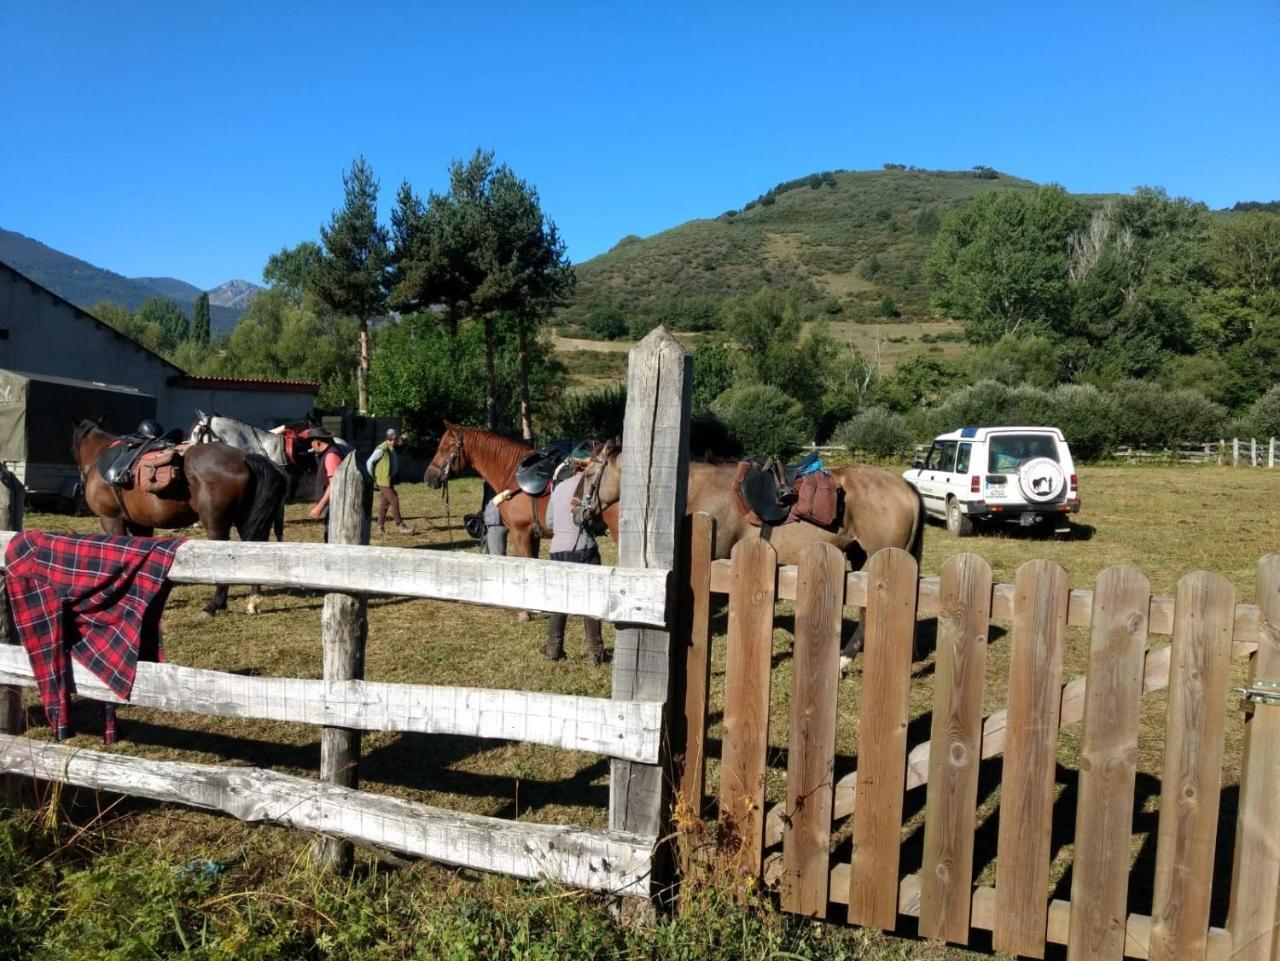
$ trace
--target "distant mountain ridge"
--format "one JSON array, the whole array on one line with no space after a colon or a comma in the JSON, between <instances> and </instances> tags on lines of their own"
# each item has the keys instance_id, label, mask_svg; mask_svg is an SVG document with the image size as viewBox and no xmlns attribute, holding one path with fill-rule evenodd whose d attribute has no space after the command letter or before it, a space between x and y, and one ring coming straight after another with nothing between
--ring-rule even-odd
<instances>
[{"instance_id":1,"label":"distant mountain ridge","mask_svg":"<svg viewBox=\"0 0 1280 961\"><path fill-rule=\"evenodd\" d=\"M0 259L29 278L86 310L99 301L110 301L135 310L150 297L161 296L174 300L190 318L201 289L177 278L157 277L129 278L86 262L19 233L0 228ZM221 285L210 292L211 327L215 333L229 331L240 317L257 287L243 280L234 280Z\"/></svg>"}]
</instances>

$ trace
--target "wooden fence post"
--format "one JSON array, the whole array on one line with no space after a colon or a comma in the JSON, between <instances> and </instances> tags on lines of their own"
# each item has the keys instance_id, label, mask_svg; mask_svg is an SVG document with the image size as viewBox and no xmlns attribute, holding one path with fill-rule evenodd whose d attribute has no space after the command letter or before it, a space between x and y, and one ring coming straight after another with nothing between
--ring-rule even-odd
<instances>
[{"instance_id":1,"label":"wooden fence post","mask_svg":"<svg viewBox=\"0 0 1280 961\"><path fill-rule=\"evenodd\" d=\"M1250 438L1250 466L1254 467L1258 467L1257 441L1256 438Z\"/></svg>"},{"instance_id":2,"label":"wooden fence post","mask_svg":"<svg viewBox=\"0 0 1280 961\"><path fill-rule=\"evenodd\" d=\"M1232 466L1234 467L1239 466L1240 447L1239 437L1233 438L1232 445Z\"/></svg>"},{"instance_id":3,"label":"wooden fence post","mask_svg":"<svg viewBox=\"0 0 1280 961\"><path fill-rule=\"evenodd\" d=\"M680 640L683 646L683 657L677 655L676 664L682 672L673 682L673 689L684 688L683 711L678 730L672 732L673 751L682 755L679 777L679 791L681 802L691 817L701 818L705 793L706 735L711 668L710 607L711 599L710 582L716 532L714 516L701 512L686 517L684 541L684 576L681 580L683 591L679 610Z\"/></svg>"},{"instance_id":4,"label":"wooden fence post","mask_svg":"<svg viewBox=\"0 0 1280 961\"><path fill-rule=\"evenodd\" d=\"M0 462L0 526L7 530L19 531L23 529L24 496L25 492L22 482ZM0 685L0 734L23 734L23 705L21 688L10 685ZM0 776L0 800L14 807L21 802L22 794L21 780L15 775ZM15 644L16 640L11 629L7 596L4 586L0 582L0 643Z\"/></svg>"},{"instance_id":5,"label":"wooden fence post","mask_svg":"<svg viewBox=\"0 0 1280 961\"><path fill-rule=\"evenodd\" d=\"M1280 752L1280 707L1260 704L1246 717L1231 894L1227 926L1232 936L1233 956L1240 961L1266 961L1280 955L1280 951L1273 952L1273 941L1279 948L1280 898L1280 766L1275 761ZM1259 560L1257 576L1257 601L1259 609L1259 647L1250 660L1249 687L1258 682L1280 682L1280 553L1272 553Z\"/></svg>"},{"instance_id":6,"label":"wooden fence post","mask_svg":"<svg viewBox=\"0 0 1280 961\"><path fill-rule=\"evenodd\" d=\"M686 510L692 371L691 355L660 325L632 350L629 361L627 405L624 425L618 556L618 566L675 571L678 559L680 532ZM613 699L664 702L668 721L675 705L684 702L684 690L673 690L672 660L678 647L672 643L673 618L668 617L668 629L619 626L614 644ZM609 827L652 837L655 844L669 836L672 779L670 745L664 746L664 757L655 765L612 759L610 766ZM670 848L665 843L655 854L650 893L657 896L669 891L672 875ZM678 573L668 596L675 598ZM646 915L634 903L625 907Z\"/></svg>"},{"instance_id":7,"label":"wooden fence post","mask_svg":"<svg viewBox=\"0 0 1280 961\"><path fill-rule=\"evenodd\" d=\"M1269 440L1268 455L1268 468L1275 468L1276 446L1276 439L1273 435Z\"/></svg>"},{"instance_id":8,"label":"wooden fence post","mask_svg":"<svg viewBox=\"0 0 1280 961\"><path fill-rule=\"evenodd\" d=\"M322 616L323 674L325 682L333 682L363 679L365 645L367 637L367 598L342 593L325 594ZM370 527L370 488L360 469L358 456L348 455L333 478L328 525L329 544L368 544ZM357 786L361 736L359 731L325 726L321 733L321 780L352 789ZM353 848L350 842L323 836L313 845L312 856L317 865L337 873L348 873L353 865Z\"/></svg>"}]
</instances>

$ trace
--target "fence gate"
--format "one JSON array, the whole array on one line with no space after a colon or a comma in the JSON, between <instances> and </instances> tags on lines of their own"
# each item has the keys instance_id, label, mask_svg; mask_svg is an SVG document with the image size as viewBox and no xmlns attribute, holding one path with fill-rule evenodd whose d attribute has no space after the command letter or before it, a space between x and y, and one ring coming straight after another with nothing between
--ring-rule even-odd
<instances>
[{"instance_id":1,"label":"fence gate","mask_svg":"<svg viewBox=\"0 0 1280 961\"><path fill-rule=\"evenodd\" d=\"M731 561L711 562L711 524L692 524L690 584L729 597L719 815L735 844L737 869L764 878L788 912L893 930L913 916L919 936L966 945L975 929L989 931L993 948L1012 954L1043 958L1048 943L1066 944L1071 959L1280 959L1277 900L1280 890L1280 553L1258 562L1257 605L1237 604L1232 585L1219 575L1199 571L1181 578L1174 598L1152 597L1147 577L1131 566L1108 567L1091 590L1070 590L1066 571L1048 560L1024 563L1012 584L993 584L988 562L971 553L953 556L938 577L919 578L914 557L896 549L876 554L863 572L848 574L835 548L814 545L796 567L777 568L773 547L759 541L736 545ZM1131 871L1151 871L1152 859L1132 857L1142 697L1167 689L1168 708L1149 915L1130 912ZM796 604L785 800L765 805L774 597ZM680 787L685 805L701 810L709 664L709 632L696 618L688 648L686 711L690 733ZM1220 808L1225 734L1245 727L1232 871L1214 871ZM931 717L911 745L908 699L919 616L937 617ZM866 634L857 717L839 703L837 649L845 609L865 608ZM1003 710L982 716L992 622L1007 625L1009 669ZM1062 840L1052 837L1055 811L1075 824L1069 898L1051 899L1051 861L1065 859ZM1064 654L1071 627L1088 629L1085 675L1064 679ZM856 768L837 779L836 734L847 724L858 729ZM903 871L904 819L924 804L924 823L913 839L919 870ZM1251 659L1244 712L1229 678L1233 656ZM1060 762L1059 731L1080 723L1078 760ZM975 857L995 854L994 884L975 884ZM1211 897L1222 899L1230 884L1226 927L1210 927ZM998 833L989 829L998 781Z\"/></svg>"}]
</instances>

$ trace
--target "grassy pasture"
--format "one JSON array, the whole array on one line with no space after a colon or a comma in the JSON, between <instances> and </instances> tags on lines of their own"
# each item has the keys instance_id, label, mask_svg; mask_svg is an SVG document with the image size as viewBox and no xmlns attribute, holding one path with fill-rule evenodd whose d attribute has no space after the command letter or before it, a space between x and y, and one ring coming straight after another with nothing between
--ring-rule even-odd
<instances>
[{"instance_id":1,"label":"grassy pasture","mask_svg":"<svg viewBox=\"0 0 1280 961\"><path fill-rule=\"evenodd\" d=\"M1238 602L1254 602L1254 567L1261 554L1280 549L1280 516L1274 508L1280 472L1214 467L1095 467L1081 470L1080 536L1067 540L1040 539L1009 531L960 542L932 523L926 534L922 573L937 574L946 558L964 549L988 559L997 582L1010 582L1021 562L1049 557L1067 568L1073 587L1089 587L1097 573L1113 564L1130 563L1147 573L1155 594L1171 594L1180 576L1197 568L1221 573L1234 584ZM363 737L362 786L454 809L546 822L604 826L609 765L599 757L528 745L463 738L373 732ZM588 665L580 622L571 619L565 661L549 664L538 653L547 629L544 618L518 625L511 613L436 602L373 599L369 607L368 679L514 688L608 696L610 670ZM172 595L165 621L166 653L173 663L263 675L321 677L320 597L271 592L259 617L244 615L245 588L232 589L232 611L208 622L199 612L209 593L205 588L179 587ZM237 859L242 885L292 897L309 838L281 829L254 827L184 809L122 801L94 831L141 846L152 857L177 864L194 856ZM310 726L121 709L122 751L141 756L263 766L306 775L319 770L319 730ZM438 493L414 483L401 488L411 535L374 535L374 544L434 550L476 550L461 527L461 514L478 509L479 482L464 479L453 484L451 514ZM1146 698L1140 747L1134 877L1129 910L1149 914L1163 734L1164 696ZM775 756L767 792L771 803L782 798L791 680L792 610L780 603L776 619L770 743ZM1080 730L1077 724L1060 738L1058 819L1054 833L1053 897L1069 898L1070 839ZM846 956L957 957L967 952L851 931L840 935ZM993 884L999 763L983 768L977 864L981 883ZM836 776L855 767L860 679L856 668L841 684ZM913 671L911 744L928 738L933 621L920 626L924 645ZM1241 734L1240 714L1229 720L1219 864L1229 865ZM1004 707L1008 663L1007 624L993 627L984 714ZM712 623L717 635L713 681L711 751L718 751L722 714L725 617L723 609ZM919 870L924 791L908 796L903 869ZM417 898L458 897L456 877L421 864L404 874L422 881ZM76 707L77 746L101 751L99 711L85 702ZM96 531L94 519L29 513L28 528ZM299 504L289 507L288 539L318 541L322 531ZM1070 631L1064 680L1081 673L1088 641L1085 630ZM1214 924L1225 920L1225 892L1216 892ZM33 709L31 737L49 735ZM613 560L613 544L602 541L606 564ZM719 783L713 760L707 784ZM605 646L612 648L612 630L606 625Z\"/></svg>"}]
</instances>

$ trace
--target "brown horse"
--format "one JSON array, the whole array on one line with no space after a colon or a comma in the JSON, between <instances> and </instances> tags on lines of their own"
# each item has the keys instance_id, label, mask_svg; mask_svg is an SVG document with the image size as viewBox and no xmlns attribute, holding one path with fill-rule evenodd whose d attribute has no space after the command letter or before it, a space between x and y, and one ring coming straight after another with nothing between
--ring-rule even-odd
<instances>
[{"instance_id":1,"label":"brown horse","mask_svg":"<svg viewBox=\"0 0 1280 961\"><path fill-rule=\"evenodd\" d=\"M856 572L879 550L889 547L904 549L920 560L924 525L922 507L917 492L899 474L866 465L854 465L829 472L844 490L844 518L835 531L800 522L773 527L769 539L778 554L778 564L797 564L805 547L820 542L832 544L844 553ZM687 500L687 512L705 511L716 520L715 558L729 558L734 543L761 537L761 529L749 523L739 510L733 487L736 464L690 464ZM581 490L588 511L596 511L616 504L621 494L621 450L608 444L584 471ZM842 650L844 658L853 658L861 649L864 631L862 622Z\"/></svg>"},{"instance_id":2,"label":"brown horse","mask_svg":"<svg viewBox=\"0 0 1280 961\"><path fill-rule=\"evenodd\" d=\"M519 442L481 428L465 428L446 422L446 430L424 475L425 482L433 489L444 488L451 476L469 468L474 469L495 492L517 490L514 471L525 456L534 450ZM546 512L549 500L546 496L533 497L524 493L519 493L499 504L499 511L508 530L512 550L516 556L530 558L539 556L539 531L549 532L546 525ZM616 537L617 508L604 512L604 522Z\"/></svg>"},{"instance_id":3,"label":"brown horse","mask_svg":"<svg viewBox=\"0 0 1280 961\"><path fill-rule=\"evenodd\" d=\"M119 491L104 480L97 467L98 456L119 439L87 419L76 426L72 444L72 454L80 470L85 500L107 534L151 536L156 528L179 529L200 522L210 540L228 541L233 527L244 541L266 541L286 488L285 476L262 455L246 454L221 442L193 445L182 456L184 483L171 494L157 495L134 489ZM210 616L227 607L227 585L219 584L204 611ZM253 586L247 612L256 614L260 599L259 587Z\"/></svg>"}]
</instances>

